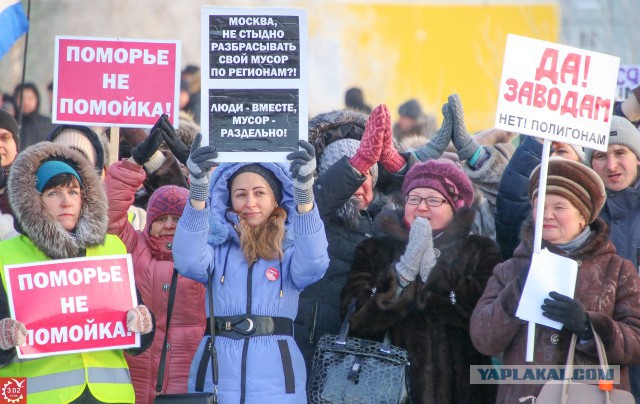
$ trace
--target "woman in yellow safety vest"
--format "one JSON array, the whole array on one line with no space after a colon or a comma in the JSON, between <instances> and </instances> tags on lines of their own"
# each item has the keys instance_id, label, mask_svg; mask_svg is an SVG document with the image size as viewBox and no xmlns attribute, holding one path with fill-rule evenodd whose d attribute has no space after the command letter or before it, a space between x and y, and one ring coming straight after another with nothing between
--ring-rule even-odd
<instances>
[{"instance_id":1,"label":"woman in yellow safety vest","mask_svg":"<svg viewBox=\"0 0 640 404\"><path fill-rule=\"evenodd\" d=\"M79 152L68 147L47 142L41 142L22 151L15 161L8 179L9 200L20 236L0 242L0 266L31 263L70 258L126 254L126 250L120 239L107 233L107 198L94 168ZM49 356L35 359L17 359L15 347L25 343L27 332L23 323L10 318L4 271L0 272L0 377L26 378L27 403L135 403L135 395L122 350L109 350ZM126 322L130 331L141 333L141 348L131 350L133 354L143 352L153 341L154 319L149 310L142 304L127 311Z\"/></svg>"}]
</instances>

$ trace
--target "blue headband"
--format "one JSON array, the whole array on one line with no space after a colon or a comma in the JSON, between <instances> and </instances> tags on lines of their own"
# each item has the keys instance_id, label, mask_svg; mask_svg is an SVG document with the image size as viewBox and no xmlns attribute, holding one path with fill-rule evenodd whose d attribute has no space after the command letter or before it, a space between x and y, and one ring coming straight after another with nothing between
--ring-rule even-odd
<instances>
[{"instance_id":1,"label":"blue headband","mask_svg":"<svg viewBox=\"0 0 640 404\"><path fill-rule=\"evenodd\" d=\"M82 181L78 173L69 165L61 161L54 160L48 161L42 164L35 173L37 181L36 182L36 188L38 192L42 192L44 188L51 178L59 174L70 174L76 177L81 186L82 185Z\"/></svg>"}]
</instances>

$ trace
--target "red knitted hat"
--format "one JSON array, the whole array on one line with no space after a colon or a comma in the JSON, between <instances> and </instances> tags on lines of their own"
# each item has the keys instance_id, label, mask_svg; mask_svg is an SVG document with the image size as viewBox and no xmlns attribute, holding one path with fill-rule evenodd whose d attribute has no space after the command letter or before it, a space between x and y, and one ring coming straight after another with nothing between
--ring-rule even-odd
<instances>
[{"instance_id":1,"label":"red knitted hat","mask_svg":"<svg viewBox=\"0 0 640 404\"><path fill-rule=\"evenodd\" d=\"M426 162L414 165L405 176L402 188L402 193L404 197L412 190L419 187L424 187L434 189L441 193L455 211L463 207L470 207L473 200L473 188L471 183L465 173L454 164L434 160L430 160Z\"/></svg>"},{"instance_id":2,"label":"red knitted hat","mask_svg":"<svg viewBox=\"0 0 640 404\"><path fill-rule=\"evenodd\" d=\"M185 207L187 201L189 197L189 192L187 189L174 185L167 185L159 188L152 194L148 202L147 209L146 231L148 232L152 224L158 217L169 214L174 215L181 216Z\"/></svg>"}]
</instances>

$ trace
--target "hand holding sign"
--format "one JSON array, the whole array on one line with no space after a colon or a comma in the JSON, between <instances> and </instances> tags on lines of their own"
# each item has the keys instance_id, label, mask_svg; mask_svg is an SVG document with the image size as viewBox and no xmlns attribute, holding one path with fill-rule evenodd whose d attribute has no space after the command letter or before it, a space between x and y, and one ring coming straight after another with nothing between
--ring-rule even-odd
<instances>
[{"instance_id":1,"label":"hand holding sign","mask_svg":"<svg viewBox=\"0 0 640 404\"><path fill-rule=\"evenodd\" d=\"M214 146L206 146L200 147L202 138L202 134L198 133L192 143L191 152L186 164L189 171L190 189L190 198L199 201L205 201L208 197L208 185L209 181L207 174L215 164L214 160L218 155Z\"/></svg>"},{"instance_id":2,"label":"hand holding sign","mask_svg":"<svg viewBox=\"0 0 640 404\"><path fill-rule=\"evenodd\" d=\"M129 310L128 311L126 316L127 326L131 332L138 332L141 334L147 334L153 330L153 317L151 313L147 307L143 305L139 305L136 307Z\"/></svg>"},{"instance_id":3,"label":"hand holding sign","mask_svg":"<svg viewBox=\"0 0 640 404\"><path fill-rule=\"evenodd\" d=\"M23 323L10 318L5 318L0 321L0 349L4 350L8 350L14 347L23 345L26 340L27 331Z\"/></svg>"},{"instance_id":4,"label":"hand holding sign","mask_svg":"<svg viewBox=\"0 0 640 404\"><path fill-rule=\"evenodd\" d=\"M549 292L550 299L545 299L544 303L541 307L543 311L542 315L552 320L562 323L564 328L575 334L580 338L584 340L592 338L592 329L587 315L583 305L578 301L569 297L556 292Z\"/></svg>"},{"instance_id":5,"label":"hand holding sign","mask_svg":"<svg viewBox=\"0 0 640 404\"><path fill-rule=\"evenodd\" d=\"M308 142L303 140L299 140L298 144L303 150L291 153L286 158L291 161L290 170L293 179L294 193L294 199L297 205L301 205L308 204L313 202L313 178L316 167L315 148Z\"/></svg>"}]
</instances>

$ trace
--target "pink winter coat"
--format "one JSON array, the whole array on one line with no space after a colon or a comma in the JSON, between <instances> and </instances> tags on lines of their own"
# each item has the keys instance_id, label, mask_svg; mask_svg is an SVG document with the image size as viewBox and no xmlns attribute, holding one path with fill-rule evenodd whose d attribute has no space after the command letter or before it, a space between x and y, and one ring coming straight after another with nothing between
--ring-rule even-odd
<instances>
[{"instance_id":1,"label":"pink winter coat","mask_svg":"<svg viewBox=\"0 0 640 404\"><path fill-rule=\"evenodd\" d=\"M136 396L136 403L153 403L163 341L166 333L166 318L170 284L174 268L172 253L173 236L151 237L148 233L151 223L147 223L144 231L136 231L127 220L127 210L133 203L135 193L147 176L143 168L126 160L114 163L109 167L105 181L106 190L109 201L109 233L120 237L132 256L136 283L145 305L154 313L156 322L156 333L152 346L145 352L137 356L125 355L129 366ZM167 357L163 387L163 393L186 393L190 365L199 343L205 331L206 317L204 306L205 288L201 283L179 276L176 295L169 332Z\"/></svg>"}]
</instances>

